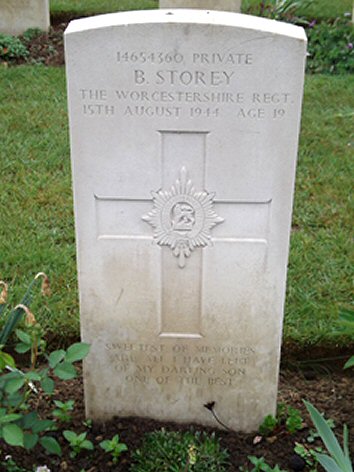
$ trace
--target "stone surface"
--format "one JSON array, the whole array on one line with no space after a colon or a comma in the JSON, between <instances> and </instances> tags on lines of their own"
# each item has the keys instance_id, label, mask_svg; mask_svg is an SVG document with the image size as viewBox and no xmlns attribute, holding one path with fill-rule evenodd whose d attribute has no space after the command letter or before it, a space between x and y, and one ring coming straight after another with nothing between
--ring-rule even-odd
<instances>
[{"instance_id":1,"label":"stone surface","mask_svg":"<svg viewBox=\"0 0 354 472\"><path fill-rule=\"evenodd\" d=\"M78 258L82 337L93 346L84 367L87 416L93 418L134 415L216 426L215 419L203 405L212 401L220 418L231 428L248 431L256 429L265 415L275 411L291 215L303 84L306 39L302 27L231 13L184 10L129 12L73 21L66 31L66 56Z\"/></svg>"},{"instance_id":2,"label":"stone surface","mask_svg":"<svg viewBox=\"0 0 354 472\"><path fill-rule=\"evenodd\" d=\"M50 24L49 7L49 0L0 0L0 32L5 34L16 35L20 35L28 29L31 28L38 28L45 31L49 28Z\"/></svg>"},{"instance_id":3,"label":"stone surface","mask_svg":"<svg viewBox=\"0 0 354 472\"><path fill-rule=\"evenodd\" d=\"M159 0L159 4L160 8L192 8L212 10L220 10L234 12L241 12L241 0Z\"/></svg>"}]
</instances>

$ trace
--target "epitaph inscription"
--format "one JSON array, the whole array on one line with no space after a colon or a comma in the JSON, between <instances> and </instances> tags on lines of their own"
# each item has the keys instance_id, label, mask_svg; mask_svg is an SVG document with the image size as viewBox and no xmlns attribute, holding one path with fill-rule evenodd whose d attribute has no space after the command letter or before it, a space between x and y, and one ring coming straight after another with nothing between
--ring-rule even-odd
<instances>
[{"instance_id":1,"label":"epitaph inscription","mask_svg":"<svg viewBox=\"0 0 354 472\"><path fill-rule=\"evenodd\" d=\"M115 372L121 374L126 382L138 385L143 384L147 385L152 384L164 385L177 383L183 385L206 388L213 385L226 388L237 386L237 382L243 382L245 376L253 374L258 354L256 348L243 345L239 346L233 345L214 346L201 344L193 348L187 344L167 344L161 343L155 344L127 342L107 342L104 347L108 355L111 368Z\"/></svg>"},{"instance_id":2,"label":"epitaph inscription","mask_svg":"<svg viewBox=\"0 0 354 472\"><path fill-rule=\"evenodd\" d=\"M214 226L223 222L223 218L219 217L213 209L213 201L215 194L204 191L197 191L188 177L186 168L182 167L179 177L169 190L160 190L152 193L154 208L146 215L141 217L155 229L154 238L156 243L162 246L169 246L174 254L178 259L178 264L180 268L184 268L186 260L194 249L204 247L211 244L211 235L210 231Z\"/></svg>"}]
</instances>

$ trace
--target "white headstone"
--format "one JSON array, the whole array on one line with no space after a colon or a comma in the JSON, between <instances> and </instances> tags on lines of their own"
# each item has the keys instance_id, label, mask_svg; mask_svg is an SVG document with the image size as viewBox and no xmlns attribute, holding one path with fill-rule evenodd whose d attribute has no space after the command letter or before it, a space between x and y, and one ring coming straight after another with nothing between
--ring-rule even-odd
<instances>
[{"instance_id":1,"label":"white headstone","mask_svg":"<svg viewBox=\"0 0 354 472\"><path fill-rule=\"evenodd\" d=\"M0 0L0 33L12 35L20 35L28 29L31 28L38 28L44 31L48 30L50 25L49 4L49 0Z\"/></svg>"},{"instance_id":2,"label":"white headstone","mask_svg":"<svg viewBox=\"0 0 354 472\"><path fill-rule=\"evenodd\" d=\"M133 415L216 426L215 419L203 405L213 401L218 415L231 428L248 431L256 428L266 414L275 412L291 215L303 86L306 39L302 28L245 15L192 10L154 11L115 13L71 22L66 32L66 56L77 241L82 337L93 346L84 367L87 416L96 419Z\"/></svg>"},{"instance_id":3,"label":"white headstone","mask_svg":"<svg viewBox=\"0 0 354 472\"><path fill-rule=\"evenodd\" d=\"M159 0L159 4L160 8L192 8L212 10L220 10L234 12L241 12L241 0Z\"/></svg>"}]
</instances>

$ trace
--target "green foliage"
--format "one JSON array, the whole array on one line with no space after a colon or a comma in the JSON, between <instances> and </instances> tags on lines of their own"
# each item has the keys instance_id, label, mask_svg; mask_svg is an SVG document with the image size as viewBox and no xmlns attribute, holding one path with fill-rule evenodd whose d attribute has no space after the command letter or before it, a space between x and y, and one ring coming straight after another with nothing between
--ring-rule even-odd
<instances>
[{"instance_id":1,"label":"green foliage","mask_svg":"<svg viewBox=\"0 0 354 472\"><path fill-rule=\"evenodd\" d=\"M263 436L267 436L271 434L275 429L278 425L278 420L272 415L267 415L264 419L262 423L259 427L259 433Z\"/></svg>"},{"instance_id":2,"label":"green foliage","mask_svg":"<svg viewBox=\"0 0 354 472\"><path fill-rule=\"evenodd\" d=\"M41 433L52 431L55 427L54 421L49 420L41 420L37 412L31 410L29 400L35 389L33 382L38 381L40 382L47 373L45 369L40 370L37 372L31 371L24 373L17 369L9 373L0 375L0 403L4 407L0 409L0 436L8 444L12 446L19 446L27 449L31 449L41 440L47 437Z\"/></svg>"},{"instance_id":3,"label":"green foliage","mask_svg":"<svg viewBox=\"0 0 354 472\"><path fill-rule=\"evenodd\" d=\"M105 440L99 443L100 447L106 452L111 454L113 459L113 463L116 464L118 461L119 457L121 453L128 450L126 444L122 443L120 443L119 439L119 435L115 435L111 440Z\"/></svg>"},{"instance_id":4,"label":"green foliage","mask_svg":"<svg viewBox=\"0 0 354 472\"><path fill-rule=\"evenodd\" d=\"M32 449L38 443L50 454L61 455L61 448L57 440L47 433L56 429L56 423L50 419L42 419L37 412L32 410L30 399L41 388L49 400L54 391L55 385L53 378L57 377L63 380L76 377L77 373L73 363L82 359L87 355L89 347L86 343L77 343L69 347L67 351L56 351L47 356L48 366L36 367L35 362L38 352L38 346L45 346L39 336L42 330L37 322L33 325L27 326L27 331L17 328L16 333L20 341L15 348L20 347L19 352L31 351L31 367L29 371L23 372L17 369L13 361L11 367L11 372L0 374L0 432L0 436L8 445ZM51 413L55 418L68 418L68 411L72 409L74 402L69 401L65 403L55 401L56 409ZM37 355L32 356L35 350ZM6 358L2 361L6 363Z\"/></svg>"},{"instance_id":5,"label":"green foliage","mask_svg":"<svg viewBox=\"0 0 354 472\"><path fill-rule=\"evenodd\" d=\"M277 409L277 416L269 415L266 416L263 421L259 428L259 433L264 436L268 436L274 433L278 430L285 428L288 433L293 434L297 431L303 429L303 421L299 410L279 402Z\"/></svg>"},{"instance_id":6,"label":"green foliage","mask_svg":"<svg viewBox=\"0 0 354 472\"><path fill-rule=\"evenodd\" d=\"M311 429L310 429L307 437L306 440L308 443L312 443L317 439L320 437L320 436L317 430ZM328 425L332 430L335 426L335 424L333 420L331 419L327 419L324 421L326 421Z\"/></svg>"},{"instance_id":7,"label":"green foliage","mask_svg":"<svg viewBox=\"0 0 354 472\"><path fill-rule=\"evenodd\" d=\"M354 32L353 25L350 19L346 19L337 15L335 19L330 18L319 22L313 19L311 21L306 18L317 18L317 12L313 12L314 16L309 13L312 4L316 4L316 0L265 0L249 7L250 13L272 19L289 22L300 25L307 26L308 46L307 72L314 73L328 73L332 74L353 73L354 69ZM348 12L352 9L348 7ZM316 6L320 10L319 5ZM306 13L307 17L303 17Z\"/></svg>"},{"instance_id":8,"label":"green foliage","mask_svg":"<svg viewBox=\"0 0 354 472\"><path fill-rule=\"evenodd\" d=\"M6 62L10 62L16 59L23 59L27 57L29 53L26 47L19 38L13 36L2 34L0 32L0 62L2 61Z\"/></svg>"},{"instance_id":9,"label":"green foliage","mask_svg":"<svg viewBox=\"0 0 354 472\"><path fill-rule=\"evenodd\" d=\"M0 331L0 345L5 345L18 324L25 314L27 315L28 325L34 325L36 320L33 315L29 310L33 297L33 291L35 286L42 280L42 286L41 290L43 295L49 295L49 281L47 276L43 272L39 272L34 278L28 287L25 294L18 305L6 314L7 306L8 287L2 280L0 283L3 287L3 288L0 298L0 314L6 319L3 327ZM32 335L23 334L24 338L23 342L17 345L17 352L26 352L31 349L32 346L33 336L38 335L40 337L41 333L35 334L33 331ZM33 349L38 349L38 344L35 348ZM21 339L21 333L20 335L20 341Z\"/></svg>"},{"instance_id":10,"label":"green foliage","mask_svg":"<svg viewBox=\"0 0 354 472\"><path fill-rule=\"evenodd\" d=\"M90 429L92 429L93 422L92 419L88 419L90 418L86 419L82 422L83 426L85 426L85 428Z\"/></svg>"},{"instance_id":11,"label":"green foliage","mask_svg":"<svg viewBox=\"0 0 354 472\"><path fill-rule=\"evenodd\" d=\"M321 19L325 19L336 18L352 11L352 0L313 0L309 3L304 1L304 9L300 3L296 12L297 16L305 16L310 20L314 18ZM262 0L242 0L242 12L254 14L260 9L260 4Z\"/></svg>"},{"instance_id":12,"label":"green foliage","mask_svg":"<svg viewBox=\"0 0 354 472\"><path fill-rule=\"evenodd\" d=\"M5 459L5 461L0 462L1 470L5 472L32 472L27 469L21 467L17 465L17 464L13 459L11 456L6 456Z\"/></svg>"},{"instance_id":13,"label":"green foliage","mask_svg":"<svg viewBox=\"0 0 354 472\"><path fill-rule=\"evenodd\" d=\"M306 445L296 442L295 444L294 451L296 454L303 458L310 470L310 472L316 472L317 470L317 466L318 462L317 458L317 454L323 452L323 449L320 447L312 448Z\"/></svg>"},{"instance_id":14,"label":"green foliage","mask_svg":"<svg viewBox=\"0 0 354 472\"><path fill-rule=\"evenodd\" d=\"M339 328L337 333L341 335L345 335L350 336L354 341L354 310L350 309L342 308L339 313L339 318L338 322ZM344 366L345 370L347 368L354 367L354 355L349 358L349 359Z\"/></svg>"},{"instance_id":15,"label":"green foliage","mask_svg":"<svg viewBox=\"0 0 354 472\"><path fill-rule=\"evenodd\" d=\"M329 454L316 453L316 457L318 461L327 472L353 472L351 460L349 455L348 438L348 430L345 424L343 430L343 450L341 447L335 435L326 421L320 413L311 403L304 401L304 403L317 430Z\"/></svg>"},{"instance_id":16,"label":"green foliage","mask_svg":"<svg viewBox=\"0 0 354 472\"><path fill-rule=\"evenodd\" d=\"M288 407L287 412L287 416L285 424L286 425L286 429L289 433L293 434L297 431L303 429L303 422L300 411L297 409L292 407Z\"/></svg>"},{"instance_id":17,"label":"green foliage","mask_svg":"<svg viewBox=\"0 0 354 472\"><path fill-rule=\"evenodd\" d=\"M50 436L44 436L39 439L39 443L41 444L44 449L46 449L47 453L55 455L61 456L62 453L61 448L59 444L56 439Z\"/></svg>"},{"instance_id":18,"label":"green foliage","mask_svg":"<svg viewBox=\"0 0 354 472\"><path fill-rule=\"evenodd\" d=\"M26 43L28 43L44 33L41 29L37 28L29 28L24 32L22 36L22 40Z\"/></svg>"},{"instance_id":19,"label":"green foliage","mask_svg":"<svg viewBox=\"0 0 354 472\"><path fill-rule=\"evenodd\" d=\"M131 468L131 472L152 472L161 471L172 472L188 470L188 466L194 472L223 472L227 470L228 462L228 454L226 450L221 449L219 442L214 433L210 436L205 433L181 432L168 432L162 429L146 435L141 448L133 452L132 456L134 462Z\"/></svg>"},{"instance_id":20,"label":"green foliage","mask_svg":"<svg viewBox=\"0 0 354 472\"><path fill-rule=\"evenodd\" d=\"M73 411L74 407L74 400L70 400L66 402L62 402L58 400L54 400L54 404L55 404L57 408L53 410L52 414L58 421L63 422L70 422L72 418L71 414L69 412Z\"/></svg>"},{"instance_id":21,"label":"green foliage","mask_svg":"<svg viewBox=\"0 0 354 472\"><path fill-rule=\"evenodd\" d=\"M89 352L90 346L89 344L81 343L75 343L69 347L65 355L64 360L67 363L71 363L82 360L83 358L87 356L88 352Z\"/></svg>"},{"instance_id":22,"label":"green foliage","mask_svg":"<svg viewBox=\"0 0 354 472\"><path fill-rule=\"evenodd\" d=\"M262 457L258 458L255 456L248 456L248 458L253 465L254 467L248 472L287 472L281 469L280 469L278 465L277 465L273 468L267 464L264 458ZM242 467L241 469L242 471L246 471L246 469Z\"/></svg>"},{"instance_id":23,"label":"green foliage","mask_svg":"<svg viewBox=\"0 0 354 472\"><path fill-rule=\"evenodd\" d=\"M15 368L15 362L12 356L2 351L3 346L0 346L0 372L2 372L7 366L11 368Z\"/></svg>"},{"instance_id":24,"label":"green foliage","mask_svg":"<svg viewBox=\"0 0 354 472\"><path fill-rule=\"evenodd\" d=\"M283 21L298 24L305 24L309 23L301 16L301 18L298 14L299 9L301 9L302 15L312 3L312 0L264 0L266 1L261 1L256 5L249 7L251 13L254 15L260 16L279 21Z\"/></svg>"},{"instance_id":25,"label":"green foliage","mask_svg":"<svg viewBox=\"0 0 354 472\"><path fill-rule=\"evenodd\" d=\"M46 346L46 342L42 338L43 334L43 329L39 323L34 322L34 324L27 326L27 333L22 330L18 329L16 331L17 338L21 341L14 346L17 353L23 354L30 351L31 355L31 365L35 366L39 355L43 355L45 351Z\"/></svg>"},{"instance_id":26,"label":"green foliage","mask_svg":"<svg viewBox=\"0 0 354 472\"><path fill-rule=\"evenodd\" d=\"M313 21L307 30L308 40L308 49L309 55L307 61L307 71L311 73L328 73L333 74L354 73L354 31L353 24L348 20L338 18L334 21L324 21L317 24Z\"/></svg>"},{"instance_id":27,"label":"green foliage","mask_svg":"<svg viewBox=\"0 0 354 472\"><path fill-rule=\"evenodd\" d=\"M345 364L344 366L345 370L347 368L354 367L354 356L351 356Z\"/></svg>"},{"instance_id":28,"label":"green foliage","mask_svg":"<svg viewBox=\"0 0 354 472\"><path fill-rule=\"evenodd\" d=\"M84 450L93 450L94 448L93 444L90 440L86 439L87 434L86 432L78 434L73 431L65 430L62 434L69 443L71 450L70 457L75 458L78 454Z\"/></svg>"}]
</instances>

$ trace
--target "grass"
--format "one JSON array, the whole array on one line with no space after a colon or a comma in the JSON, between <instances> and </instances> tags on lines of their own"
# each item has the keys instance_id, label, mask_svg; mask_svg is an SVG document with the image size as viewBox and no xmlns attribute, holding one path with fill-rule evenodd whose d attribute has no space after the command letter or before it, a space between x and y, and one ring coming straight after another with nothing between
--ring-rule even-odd
<instances>
[{"instance_id":1,"label":"grass","mask_svg":"<svg viewBox=\"0 0 354 472\"><path fill-rule=\"evenodd\" d=\"M146 9L158 8L158 0L65 0L50 0L50 7L52 15L57 15L74 11L77 16L81 15L86 16L94 14L118 11ZM344 14L352 11L352 0L313 0L308 9L300 8L297 14L303 15L310 19L315 18L335 18ZM242 0L242 11L246 13L251 7L251 10L257 9L261 0Z\"/></svg>"},{"instance_id":2,"label":"grass","mask_svg":"<svg viewBox=\"0 0 354 472\"><path fill-rule=\"evenodd\" d=\"M0 68L0 131L2 139L0 150L1 173L0 214L0 279L4 279L17 289L11 293L15 304L35 273L42 270L48 273L53 282L53 297L44 304L40 300L33 308L42 324L52 333L60 333L63 339L79 335L75 250L64 69L38 66ZM331 334L333 323L337 316L339 307L350 303L352 268L350 264L350 234L352 226L350 215L350 190L354 164L352 158L354 137L350 135L354 128L353 117L354 101L353 92L354 76L318 76L307 76L306 81L294 216L294 230L292 235L284 334L285 340L300 345L335 342Z\"/></svg>"},{"instance_id":3,"label":"grass","mask_svg":"<svg viewBox=\"0 0 354 472\"><path fill-rule=\"evenodd\" d=\"M121 11L147 9L158 8L158 0L99 0L101 1L93 0L50 0L50 10L52 15L56 15L66 13L75 13L75 16L83 15L84 16Z\"/></svg>"},{"instance_id":4,"label":"grass","mask_svg":"<svg viewBox=\"0 0 354 472\"><path fill-rule=\"evenodd\" d=\"M353 253L351 243L352 208L351 203L351 180L354 173L353 151L354 145L354 97L351 92L354 84L354 76L307 76L306 81L296 192L293 223L295 230L292 235L288 282L288 293L286 313L285 338L301 343L315 343L328 341L331 336L332 321L337 318L339 307L348 303L351 299L353 269L349 258Z\"/></svg>"},{"instance_id":5,"label":"grass","mask_svg":"<svg viewBox=\"0 0 354 472\"><path fill-rule=\"evenodd\" d=\"M14 303L18 302L20 295L36 272L42 270L48 273L53 281L53 296L48 305L34 306L46 329L56 332L63 329L65 334L77 334L79 329L76 286L74 230L70 181L70 171L64 69L38 67L18 67L5 70L1 68L0 109L1 120L0 129L2 145L0 151L1 160L0 227L0 279L5 279L16 289L12 294Z\"/></svg>"}]
</instances>

